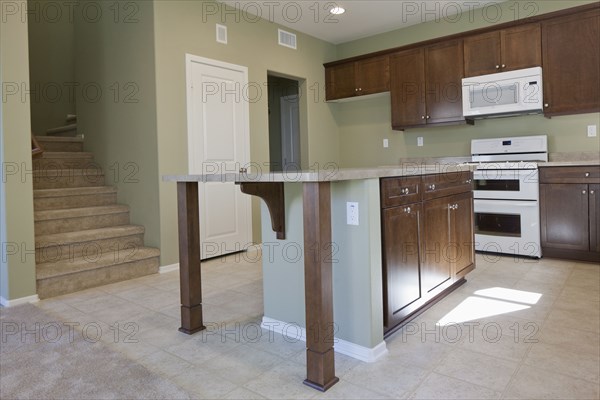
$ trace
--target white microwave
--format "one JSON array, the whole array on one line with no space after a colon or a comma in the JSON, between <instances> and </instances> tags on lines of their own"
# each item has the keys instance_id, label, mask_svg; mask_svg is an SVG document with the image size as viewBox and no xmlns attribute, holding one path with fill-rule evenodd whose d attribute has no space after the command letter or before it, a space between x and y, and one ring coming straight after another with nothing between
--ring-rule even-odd
<instances>
[{"instance_id":1,"label":"white microwave","mask_svg":"<svg viewBox=\"0 0 600 400\"><path fill-rule=\"evenodd\" d=\"M524 69L467 78L462 79L463 116L467 119L487 118L525 114L537 114L543 112L543 98L542 67Z\"/></svg>"}]
</instances>

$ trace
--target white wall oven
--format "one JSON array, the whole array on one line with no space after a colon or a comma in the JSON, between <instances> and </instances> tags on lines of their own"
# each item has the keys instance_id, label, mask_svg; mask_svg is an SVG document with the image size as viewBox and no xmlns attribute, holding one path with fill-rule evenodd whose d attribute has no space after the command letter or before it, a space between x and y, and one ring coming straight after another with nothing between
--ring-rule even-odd
<instances>
[{"instance_id":1,"label":"white wall oven","mask_svg":"<svg viewBox=\"0 0 600 400\"><path fill-rule=\"evenodd\" d=\"M478 163L474 176L475 245L475 249L479 251L510 254L537 258L541 257L539 202L539 178L537 161L547 161L547 136L527 136L529 137L473 140L471 145L473 162Z\"/></svg>"}]
</instances>

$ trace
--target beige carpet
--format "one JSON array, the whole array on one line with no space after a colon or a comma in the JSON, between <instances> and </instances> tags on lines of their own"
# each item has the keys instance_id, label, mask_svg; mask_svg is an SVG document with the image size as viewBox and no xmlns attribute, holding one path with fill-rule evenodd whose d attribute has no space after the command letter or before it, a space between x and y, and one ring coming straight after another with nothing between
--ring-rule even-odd
<instances>
[{"instance_id":1,"label":"beige carpet","mask_svg":"<svg viewBox=\"0 0 600 400\"><path fill-rule=\"evenodd\" d=\"M8 308L0 308L0 399L6 400L11 399L189 399L190 395L169 381L106 346L100 342L94 343L86 341L81 333L75 330L71 336L69 326L62 321L33 305L26 305Z\"/></svg>"}]
</instances>

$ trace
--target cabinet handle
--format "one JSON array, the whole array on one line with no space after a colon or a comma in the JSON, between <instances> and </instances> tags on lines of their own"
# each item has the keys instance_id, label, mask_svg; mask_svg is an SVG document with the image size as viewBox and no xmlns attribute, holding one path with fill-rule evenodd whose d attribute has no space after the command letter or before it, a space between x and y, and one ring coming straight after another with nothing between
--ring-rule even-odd
<instances>
[{"instance_id":1,"label":"cabinet handle","mask_svg":"<svg viewBox=\"0 0 600 400\"><path fill-rule=\"evenodd\" d=\"M430 190L435 190L436 188L435 184L431 184L429 187Z\"/></svg>"},{"instance_id":2,"label":"cabinet handle","mask_svg":"<svg viewBox=\"0 0 600 400\"><path fill-rule=\"evenodd\" d=\"M403 188L401 191L401 194L408 195L410 192L411 191L407 188Z\"/></svg>"},{"instance_id":3,"label":"cabinet handle","mask_svg":"<svg viewBox=\"0 0 600 400\"><path fill-rule=\"evenodd\" d=\"M587 171L585 174L585 177L589 177L590 175L589 171L588 173Z\"/></svg>"},{"instance_id":4,"label":"cabinet handle","mask_svg":"<svg viewBox=\"0 0 600 400\"><path fill-rule=\"evenodd\" d=\"M405 209L404 207L404 212L408 214L412 213L411 212L411 208L410 207L406 207Z\"/></svg>"},{"instance_id":5,"label":"cabinet handle","mask_svg":"<svg viewBox=\"0 0 600 400\"><path fill-rule=\"evenodd\" d=\"M465 181L466 184L470 184L473 182L471 181L473 180L469 179Z\"/></svg>"},{"instance_id":6,"label":"cabinet handle","mask_svg":"<svg viewBox=\"0 0 600 400\"><path fill-rule=\"evenodd\" d=\"M496 65L496 69L500 69L500 65Z\"/></svg>"},{"instance_id":7,"label":"cabinet handle","mask_svg":"<svg viewBox=\"0 0 600 400\"><path fill-rule=\"evenodd\" d=\"M586 190L582 190L582 194L584 195L588 193L587 192Z\"/></svg>"},{"instance_id":8,"label":"cabinet handle","mask_svg":"<svg viewBox=\"0 0 600 400\"><path fill-rule=\"evenodd\" d=\"M240 168L239 171L240 174L244 174L247 173L247 168Z\"/></svg>"},{"instance_id":9,"label":"cabinet handle","mask_svg":"<svg viewBox=\"0 0 600 400\"><path fill-rule=\"evenodd\" d=\"M452 204L454 205L449 205L449 209L452 210L457 210L458 208L458 204Z\"/></svg>"}]
</instances>

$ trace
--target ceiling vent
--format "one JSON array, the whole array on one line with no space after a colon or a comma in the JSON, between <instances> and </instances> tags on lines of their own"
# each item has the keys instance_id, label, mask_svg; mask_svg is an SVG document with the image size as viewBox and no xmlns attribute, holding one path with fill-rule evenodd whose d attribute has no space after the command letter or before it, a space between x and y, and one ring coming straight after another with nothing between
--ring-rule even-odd
<instances>
[{"instance_id":1,"label":"ceiling vent","mask_svg":"<svg viewBox=\"0 0 600 400\"><path fill-rule=\"evenodd\" d=\"M227 27L223 25L217 24L216 25L216 41L219 43L227 44Z\"/></svg>"},{"instance_id":2,"label":"ceiling vent","mask_svg":"<svg viewBox=\"0 0 600 400\"><path fill-rule=\"evenodd\" d=\"M278 29L278 41L279 45L294 49L297 49L297 45L296 34L291 33L280 29Z\"/></svg>"}]
</instances>

